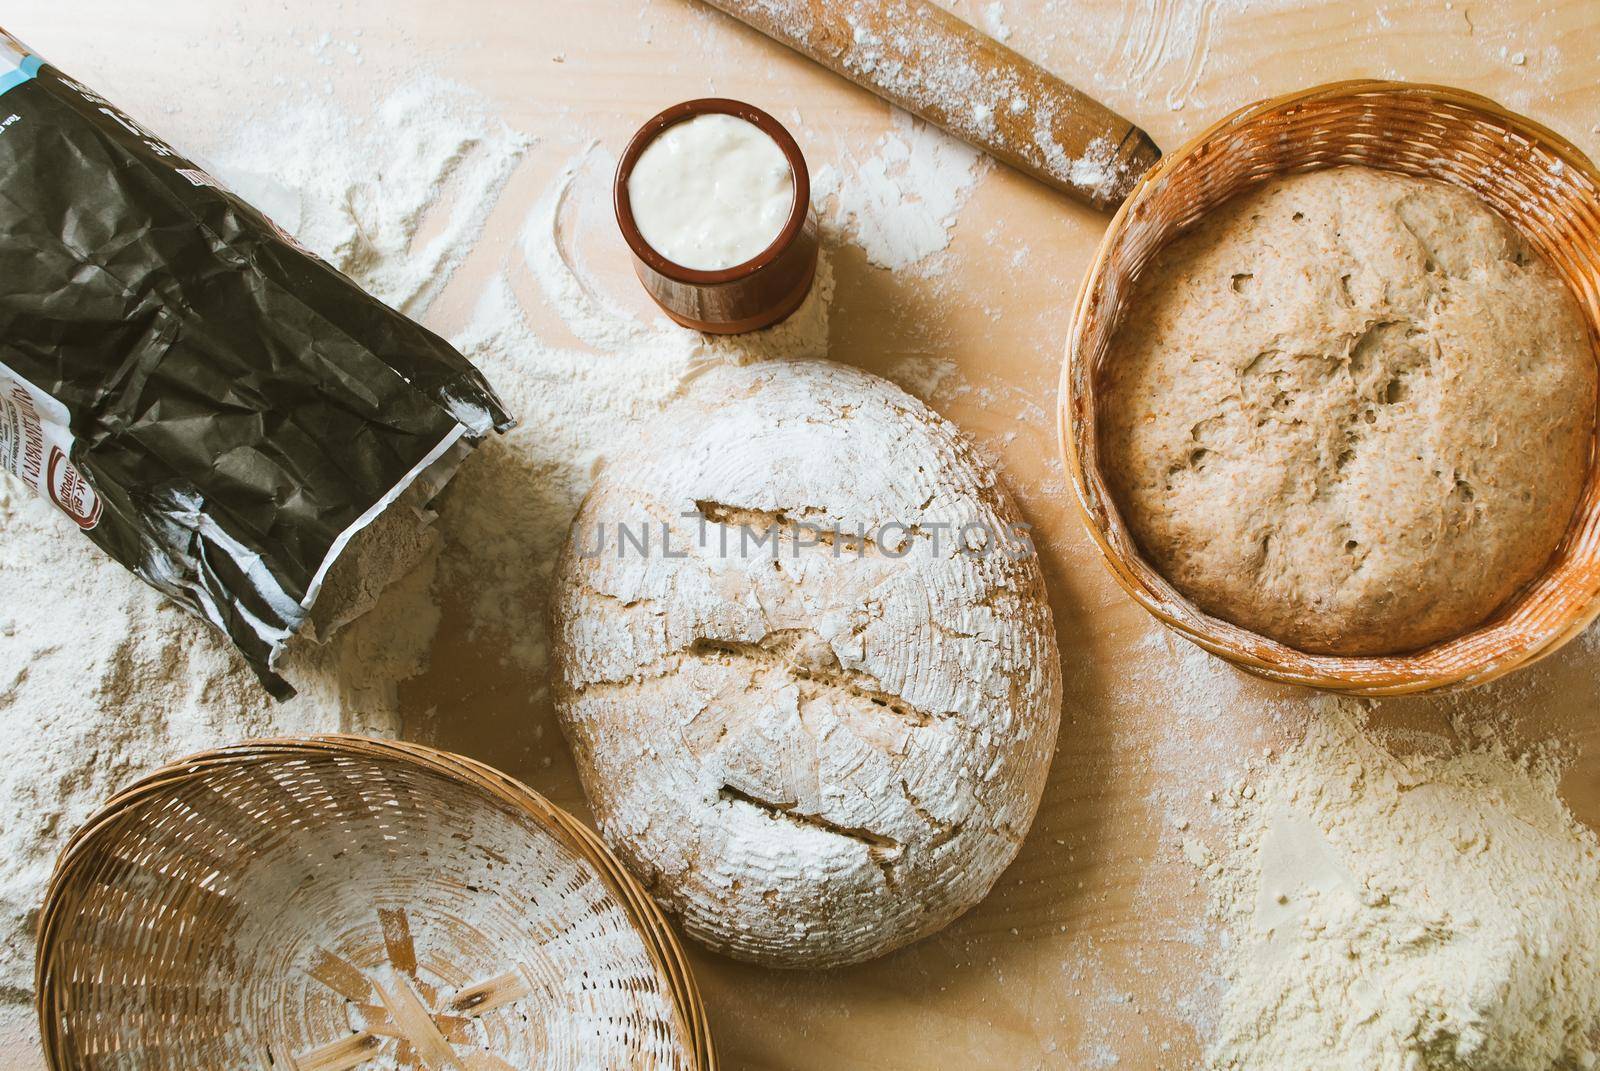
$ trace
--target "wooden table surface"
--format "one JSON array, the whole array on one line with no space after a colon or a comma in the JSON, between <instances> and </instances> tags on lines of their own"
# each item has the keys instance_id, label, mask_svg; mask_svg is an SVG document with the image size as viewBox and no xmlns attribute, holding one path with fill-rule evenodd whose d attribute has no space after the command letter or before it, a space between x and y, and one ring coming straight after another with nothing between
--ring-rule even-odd
<instances>
[{"instance_id":1,"label":"wooden table surface","mask_svg":"<svg viewBox=\"0 0 1600 1071\"><path fill-rule=\"evenodd\" d=\"M1057 455L1053 404L1068 305L1106 219L998 167L985 172L956 222L948 270L932 279L876 268L848 241L831 251L838 287L830 325L834 358L882 371L910 358L954 363L931 402L992 450L1041 540L1068 683L1060 744L1039 817L1018 859L987 900L942 934L876 962L827 973L778 973L693 953L726 1067L802 1069L1193 1067L1217 981L1209 963L1217 937L1203 926L1205 896L1175 847L1174 818L1204 819L1203 793L1227 783L1247 754L1294 739L1310 694L1259 684L1167 638L1110 580L1076 518ZM243 106L271 108L278 53L259 48L263 39L358 41L371 70L416 64L486 92L511 124L539 137L528 167L548 175L591 137L615 153L639 121L668 102L714 92L800 113L811 165L865 155L891 122L882 103L692 0L455 0L241 1L13 0L5 27L175 141L204 144ZM1002 0L1010 44L1142 125L1168 150L1241 103L1320 82L1370 75L1449 83L1487 94L1547 124L1600 157L1600 5L1591 0L1397 0L1369 5L1348 0ZM486 759L583 814L577 781L547 703L528 704L529 685L457 634L448 615L431 670L403 693L414 715L436 706L434 742ZM1529 740L1561 735L1580 751L1564 787L1583 820L1600 824L1600 643L1588 636L1534 669L1465 701L1503 707ZM1452 700L1385 702L1376 721L1443 731ZM455 281L429 322L446 333L460 324L473 298L470 272ZM314 52L301 48L288 75L315 76ZM962 0L954 9L981 25L988 3ZM341 67L341 96L360 89L360 68Z\"/></svg>"}]
</instances>

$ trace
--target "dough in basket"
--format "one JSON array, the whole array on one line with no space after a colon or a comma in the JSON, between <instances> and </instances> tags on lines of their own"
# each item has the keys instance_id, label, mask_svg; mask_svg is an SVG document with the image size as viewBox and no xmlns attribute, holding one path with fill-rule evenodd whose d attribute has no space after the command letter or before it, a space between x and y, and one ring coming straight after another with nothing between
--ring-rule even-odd
<instances>
[{"instance_id":1,"label":"dough in basket","mask_svg":"<svg viewBox=\"0 0 1600 1071\"><path fill-rule=\"evenodd\" d=\"M1456 635L1479 624L1544 566L1569 525L1589 468L1595 408L1595 357L1573 294L1512 227L1473 194L1452 186L1356 166L1280 178L1224 204L1159 253L1137 281L1132 314L1114 338L1108 361L1101 444L1117 504L1144 553L1178 589L1208 613L1310 652L1360 656L1409 651Z\"/></svg>"}]
</instances>

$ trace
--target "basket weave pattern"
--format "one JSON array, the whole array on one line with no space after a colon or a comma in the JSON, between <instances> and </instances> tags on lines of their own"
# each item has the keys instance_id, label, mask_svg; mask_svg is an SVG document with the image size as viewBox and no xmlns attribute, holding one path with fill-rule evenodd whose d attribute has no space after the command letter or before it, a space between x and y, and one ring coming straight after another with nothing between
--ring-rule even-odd
<instances>
[{"instance_id":1,"label":"basket weave pattern","mask_svg":"<svg viewBox=\"0 0 1600 1071\"><path fill-rule=\"evenodd\" d=\"M1376 81L1333 84L1251 105L1218 122L1149 173L1114 218L1079 293L1068 339L1058 415L1063 453L1087 522L1118 582L1158 618L1210 651L1253 673L1285 682L1371 696L1483 683L1555 650L1600 614L1600 480L1593 465L1570 530L1542 574L1479 627L1415 653L1370 657L1312 655L1203 614L1145 561L1119 515L1099 467L1097 380L1135 279L1160 248L1228 198L1282 175L1345 165L1361 165L1448 183L1472 191L1521 231L1571 288L1584 314L1600 360L1600 173L1575 147L1554 133L1475 94L1445 87Z\"/></svg>"},{"instance_id":2,"label":"basket weave pattern","mask_svg":"<svg viewBox=\"0 0 1600 1071\"><path fill-rule=\"evenodd\" d=\"M73 838L58 864L39 922L38 1000L46 1058L53 1069L291 1068L295 1071L396 1068L506 1069L624 1067L700 1070L716 1067L703 1010L680 947L657 908L589 829L524 786L475 761L413 745L347 736L251 743L199 755L159 771L118 795Z\"/></svg>"}]
</instances>

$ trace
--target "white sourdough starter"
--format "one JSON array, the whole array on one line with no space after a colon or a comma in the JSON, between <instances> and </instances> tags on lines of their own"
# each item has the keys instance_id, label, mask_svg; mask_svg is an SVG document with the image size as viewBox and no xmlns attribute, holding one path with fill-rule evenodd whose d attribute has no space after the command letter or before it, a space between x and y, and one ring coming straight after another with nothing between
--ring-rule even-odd
<instances>
[{"instance_id":1,"label":"white sourdough starter","mask_svg":"<svg viewBox=\"0 0 1600 1071\"><path fill-rule=\"evenodd\" d=\"M340 730L393 734L400 730L399 684L428 668L442 611L471 622L472 638L527 681L527 703L542 703L548 656L545 623L548 574L579 500L623 423L651 415L706 362L827 354L833 256L843 255L940 282L955 222L986 166L971 149L899 113L876 145L814 168L814 196L825 222L824 258L809 302L779 328L738 339L711 339L620 310L586 270L581 253L615 232L605 200L615 158L575 136L536 145L498 120L473 93L438 78L409 81L351 115L318 83L289 87L292 107L196 146L238 190L377 295L427 322L454 269L474 254L492 267L469 323L451 337L484 370L523 424L478 449L446 491L425 565L323 649L302 654L285 668L301 697L275 705L219 639L95 550L55 510L9 479L0 481L0 752L0 1068L32 1051L32 919L56 854L70 832L119 785L171 757L247 737ZM1159 1009L1193 1021L1216 1066L1277 1069L1294 1053L1307 1067L1359 1071L1456 1066L1545 1071L1554 1052L1579 1069L1591 1062L1581 1035L1600 1007L1595 839L1561 805L1552 761L1515 755L1499 737L1508 689L1489 689L1495 708L1456 741L1397 758L1354 708L1334 707L1301 745L1267 761L1202 753L1179 727L1214 725L1217 742L1248 696L1225 666L1153 625L1124 682L1151 715L1120 726L1160 778L1152 803L1173 814L1173 863L1213 889L1218 924L1196 922L1190 942L1205 959ZM1036 1061L1047 1068L1116 1066L1121 1039L1095 1030L1133 1001L1098 968L1093 930L1065 936L1060 991L1038 987L1039 1002L1082 1007L1089 1024L1073 1045ZM934 350L901 358L895 377L915 394L945 393L960 375ZM359 44L322 38L311 47L317 64L362 63ZM1151 878L1149 910L1169 913L1173 890ZM1306 697L1297 692L1271 709L1304 718ZM1141 9L1126 48L1160 20ZM1207 987L1209 961L1225 974L1221 993ZM1206 57L1198 50L1182 89L1188 93ZM760 1021L763 1010L727 1008L726 1017ZM512 188L532 190L531 211L512 203ZM1025 246L1010 266L1031 271ZM357 80L370 95L375 63Z\"/></svg>"},{"instance_id":2,"label":"white sourdough starter","mask_svg":"<svg viewBox=\"0 0 1600 1071\"><path fill-rule=\"evenodd\" d=\"M635 163L628 182L629 201L636 225L647 243L671 262L696 270L718 270L742 264L765 250L780 234L794 204L794 178L786 156L776 142L753 123L729 114L707 113L669 127L651 141Z\"/></svg>"}]
</instances>

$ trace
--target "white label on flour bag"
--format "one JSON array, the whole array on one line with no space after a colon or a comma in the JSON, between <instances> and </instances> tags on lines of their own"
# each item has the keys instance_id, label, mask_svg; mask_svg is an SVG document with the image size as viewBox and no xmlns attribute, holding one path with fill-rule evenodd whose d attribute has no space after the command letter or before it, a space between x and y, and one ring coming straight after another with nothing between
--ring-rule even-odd
<instances>
[{"instance_id":1,"label":"white label on flour bag","mask_svg":"<svg viewBox=\"0 0 1600 1071\"><path fill-rule=\"evenodd\" d=\"M0 364L0 465L27 482L38 493L47 497L83 529L91 529L98 523L103 508L100 498L69 459L73 441L66 409L55 399Z\"/></svg>"}]
</instances>

